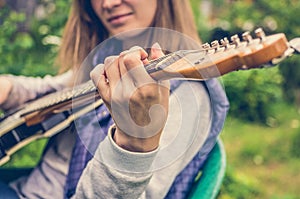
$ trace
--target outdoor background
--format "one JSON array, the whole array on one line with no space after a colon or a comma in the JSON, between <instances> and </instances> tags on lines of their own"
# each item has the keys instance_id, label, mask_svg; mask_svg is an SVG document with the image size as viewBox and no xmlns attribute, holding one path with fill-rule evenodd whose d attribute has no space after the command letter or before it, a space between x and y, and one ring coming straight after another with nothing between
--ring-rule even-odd
<instances>
[{"instance_id":1,"label":"outdoor background","mask_svg":"<svg viewBox=\"0 0 300 199\"><path fill-rule=\"evenodd\" d=\"M227 167L226 174L220 194L219 199L267 198L276 199L293 199L300 198L300 56L293 56L276 67L267 69L235 72L220 78L230 101L231 107L221 137L225 145L227 156ZM63 26L66 21L70 5L70 0L0 0L0 74L8 73L20 75L42 76L46 74L55 74L58 68L54 64L55 58L60 41ZM240 35L245 31L252 31L261 26L268 35L283 32L289 40L300 35L300 0L260 0L256 1L248 0L241 1L219 0L191 0L199 32L203 42L209 42L236 34ZM31 166L35 165L41 152L38 148L42 148L45 144L46 140L41 140L27 146L14 155L6 167L19 166Z\"/></svg>"}]
</instances>

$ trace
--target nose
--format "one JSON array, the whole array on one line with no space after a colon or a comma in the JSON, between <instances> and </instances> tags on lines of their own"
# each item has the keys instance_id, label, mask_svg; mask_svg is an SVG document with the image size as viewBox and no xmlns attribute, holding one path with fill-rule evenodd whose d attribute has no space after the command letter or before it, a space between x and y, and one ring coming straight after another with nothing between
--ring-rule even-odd
<instances>
[{"instance_id":1,"label":"nose","mask_svg":"<svg viewBox=\"0 0 300 199\"><path fill-rule=\"evenodd\" d=\"M103 8L106 9L112 9L114 7L119 6L122 2L122 0L103 0L102 5Z\"/></svg>"}]
</instances>

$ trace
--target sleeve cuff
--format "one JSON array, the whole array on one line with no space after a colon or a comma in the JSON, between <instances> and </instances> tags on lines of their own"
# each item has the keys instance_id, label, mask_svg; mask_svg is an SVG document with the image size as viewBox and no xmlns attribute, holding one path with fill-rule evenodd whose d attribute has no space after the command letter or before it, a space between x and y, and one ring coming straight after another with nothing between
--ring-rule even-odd
<instances>
[{"instance_id":1,"label":"sleeve cuff","mask_svg":"<svg viewBox=\"0 0 300 199\"><path fill-rule=\"evenodd\" d=\"M144 153L127 151L116 144L112 137L112 134L114 126L111 126L108 132L108 136L100 144L97 150L95 155L97 159L107 166L120 171L134 173L142 173L151 171L151 166L155 158L157 153L158 153L159 147L153 151Z\"/></svg>"}]
</instances>

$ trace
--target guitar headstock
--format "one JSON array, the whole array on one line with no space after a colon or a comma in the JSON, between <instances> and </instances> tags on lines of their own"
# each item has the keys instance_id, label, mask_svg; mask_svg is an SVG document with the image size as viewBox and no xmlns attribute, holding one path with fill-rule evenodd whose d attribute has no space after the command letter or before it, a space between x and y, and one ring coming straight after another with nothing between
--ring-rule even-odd
<instances>
[{"instance_id":1,"label":"guitar headstock","mask_svg":"<svg viewBox=\"0 0 300 199\"><path fill-rule=\"evenodd\" d=\"M294 51L290 46L284 34L282 33L266 36L263 30L260 28L255 30L253 38L249 31L244 33L240 36L234 34L230 39L226 38L222 39L219 41L214 41L209 44L207 43L203 44L201 49L197 50L187 50L174 52L157 63L155 69L153 76L156 79L167 79L176 77L180 78L201 79L207 79L220 76L233 71L240 70L245 70L254 68L258 68L275 65L282 60L293 53Z\"/></svg>"}]
</instances>

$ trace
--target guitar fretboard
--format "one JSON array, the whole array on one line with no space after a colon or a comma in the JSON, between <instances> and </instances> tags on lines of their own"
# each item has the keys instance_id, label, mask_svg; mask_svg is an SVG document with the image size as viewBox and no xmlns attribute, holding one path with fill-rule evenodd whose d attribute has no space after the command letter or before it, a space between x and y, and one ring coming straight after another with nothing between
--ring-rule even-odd
<instances>
[{"instance_id":1,"label":"guitar fretboard","mask_svg":"<svg viewBox=\"0 0 300 199\"><path fill-rule=\"evenodd\" d=\"M95 93L96 89L96 88L91 80L88 81L72 88L68 88L45 96L40 98L33 102L27 104L23 110L21 111L20 115L24 115L27 114L46 108L50 107L54 105L74 99L75 99L82 96L90 94Z\"/></svg>"},{"instance_id":2,"label":"guitar fretboard","mask_svg":"<svg viewBox=\"0 0 300 199\"><path fill-rule=\"evenodd\" d=\"M33 102L28 103L25 107L20 113L21 116L53 106L58 104L84 96L91 94L99 95L96 92L97 89L91 80L88 81L72 88L68 88L45 96L38 99ZM146 71L150 74L157 71L162 70L171 64L174 63L183 57L187 51L176 51L178 52L171 53L155 60L150 61L150 63L146 65L145 66Z\"/></svg>"}]
</instances>

